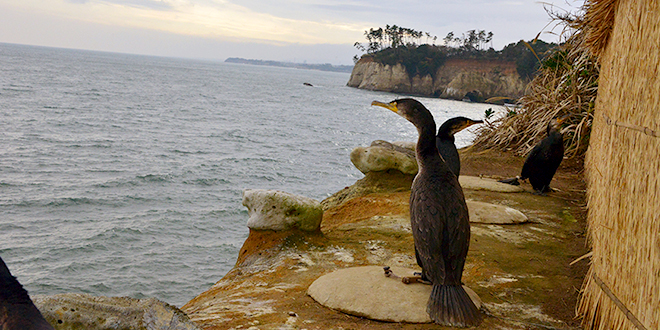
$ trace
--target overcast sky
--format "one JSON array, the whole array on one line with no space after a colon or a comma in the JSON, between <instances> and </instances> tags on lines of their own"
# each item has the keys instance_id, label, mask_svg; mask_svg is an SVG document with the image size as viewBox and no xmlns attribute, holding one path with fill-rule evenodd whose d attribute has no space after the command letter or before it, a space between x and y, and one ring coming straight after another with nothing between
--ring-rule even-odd
<instances>
[{"instance_id":1,"label":"overcast sky","mask_svg":"<svg viewBox=\"0 0 660 330\"><path fill-rule=\"evenodd\" d=\"M228 57L315 63L352 64L352 56L360 53L352 46L355 41L364 42L364 30L394 24L430 33L438 37L437 44L450 30L458 35L470 29L493 31L493 47L497 50L510 43L534 38L551 21L543 6L553 4L561 10L574 10L584 2L570 0L538 2L527 0L484 1L458 0L413 1L375 0L175 0L0 0L0 42L152 55L224 60ZM556 35L545 33L540 38L547 41L557 41ZM544 30L551 30L552 25Z\"/></svg>"}]
</instances>

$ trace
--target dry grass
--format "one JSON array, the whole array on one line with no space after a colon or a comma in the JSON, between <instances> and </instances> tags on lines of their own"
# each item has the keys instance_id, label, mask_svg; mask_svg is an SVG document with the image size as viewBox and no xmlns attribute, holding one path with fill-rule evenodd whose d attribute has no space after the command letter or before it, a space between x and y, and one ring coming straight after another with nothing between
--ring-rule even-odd
<instances>
[{"instance_id":1,"label":"dry grass","mask_svg":"<svg viewBox=\"0 0 660 330\"><path fill-rule=\"evenodd\" d=\"M585 33L585 44L591 54L598 58L601 56L610 38L613 24L607 24L614 22L616 8L619 1L613 0L592 0L586 2L584 7L586 12L584 20L581 23L579 28Z\"/></svg>"},{"instance_id":2,"label":"dry grass","mask_svg":"<svg viewBox=\"0 0 660 330\"><path fill-rule=\"evenodd\" d=\"M490 122L479 129L474 144L476 148L487 149L511 150L520 155L526 155L538 141L545 137L547 124L552 118L568 116L562 127L565 141L565 154L567 158L584 157L588 143L593 117L593 112L598 86L599 68L594 57L589 54L584 46L584 33L577 32L570 37L565 44L544 60L540 73L528 86L528 92L519 100L520 111L511 110L508 115ZM574 25L576 21L566 19L566 25Z\"/></svg>"}]
</instances>

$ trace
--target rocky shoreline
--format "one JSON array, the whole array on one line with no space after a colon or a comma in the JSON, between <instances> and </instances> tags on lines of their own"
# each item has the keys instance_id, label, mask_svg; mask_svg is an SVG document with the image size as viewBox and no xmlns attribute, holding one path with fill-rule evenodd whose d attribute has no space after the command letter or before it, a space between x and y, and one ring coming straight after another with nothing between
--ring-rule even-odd
<instances>
[{"instance_id":1,"label":"rocky shoreline","mask_svg":"<svg viewBox=\"0 0 660 330\"><path fill-rule=\"evenodd\" d=\"M308 288L321 277L342 270L365 266L387 266L416 269L408 215L409 189L413 176L393 169L368 171L364 178L321 202L323 216L318 230L301 230L294 225L284 230L252 229L240 252L236 266L216 284L181 308L201 329L438 329L437 325L426 323L381 322L362 312L339 311L326 307L308 295ZM584 238L584 185L575 165L568 164L561 167L552 186L559 189L548 196L538 196L531 193L531 187L526 187L520 192L502 192L461 182L468 201L517 209L528 219L520 224L473 223L471 244L463 280L482 300L487 316L479 329L539 329L576 327L578 323L574 318L574 307L586 268L586 261L571 262L586 253ZM523 160L505 153L461 150L465 177L478 182L517 175ZM390 292L380 292L381 299L366 304L393 304L397 297L392 297ZM360 283L357 278L346 283ZM382 280L379 274L373 281Z\"/></svg>"},{"instance_id":2,"label":"rocky shoreline","mask_svg":"<svg viewBox=\"0 0 660 330\"><path fill-rule=\"evenodd\" d=\"M114 298L72 294L33 297L37 306L56 329L300 329L439 329L424 318L424 286L408 287L379 273L383 266L390 266L398 272L418 270L414 257L408 210L409 188L416 171L400 164L409 162L411 144L376 141L371 146L355 148L350 159L366 176L321 202L277 191L245 190L243 203L248 208L250 233L240 251L235 267L214 285L179 309L153 299ZM558 190L544 197L531 194L531 186L514 187L497 183L493 179L516 176L524 159L500 152L463 149L461 153L463 174L460 179L470 210L472 238L463 279L464 283L475 292L487 316L478 329L564 329L577 327L574 310L578 292L587 269L587 260L570 263L586 253L584 230L584 184L579 171L580 165L565 161L552 184Z\"/></svg>"}]
</instances>

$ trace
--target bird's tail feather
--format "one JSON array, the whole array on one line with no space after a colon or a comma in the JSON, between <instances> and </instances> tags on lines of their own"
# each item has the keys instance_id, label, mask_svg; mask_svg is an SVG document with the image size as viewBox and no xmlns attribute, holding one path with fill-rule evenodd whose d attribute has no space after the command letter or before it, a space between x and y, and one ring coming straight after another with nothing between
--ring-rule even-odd
<instances>
[{"instance_id":1,"label":"bird's tail feather","mask_svg":"<svg viewBox=\"0 0 660 330\"><path fill-rule=\"evenodd\" d=\"M468 327L477 326L481 321L483 316L477 308L465 290L461 285L433 285L431 294L427 306L427 311L433 321L438 324L456 327Z\"/></svg>"}]
</instances>

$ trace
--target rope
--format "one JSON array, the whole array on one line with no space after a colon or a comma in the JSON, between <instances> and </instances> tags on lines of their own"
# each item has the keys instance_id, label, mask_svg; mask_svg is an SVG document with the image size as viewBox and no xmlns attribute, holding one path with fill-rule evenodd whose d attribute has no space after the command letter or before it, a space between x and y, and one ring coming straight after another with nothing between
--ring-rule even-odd
<instances>
[{"instance_id":1,"label":"rope","mask_svg":"<svg viewBox=\"0 0 660 330\"><path fill-rule=\"evenodd\" d=\"M635 326L638 330L648 330L635 316L612 292L602 280L593 272L592 277L596 283L601 289L615 304Z\"/></svg>"},{"instance_id":2,"label":"rope","mask_svg":"<svg viewBox=\"0 0 660 330\"><path fill-rule=\"evenodd\" d=\"M626 123L615 120L613 120L603 113L603 116L607 124L626 128L641 132L647 135L654 137L660 137L660 132L650 129L650 128Z\"/></svg>"}]
</instances>

